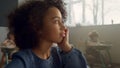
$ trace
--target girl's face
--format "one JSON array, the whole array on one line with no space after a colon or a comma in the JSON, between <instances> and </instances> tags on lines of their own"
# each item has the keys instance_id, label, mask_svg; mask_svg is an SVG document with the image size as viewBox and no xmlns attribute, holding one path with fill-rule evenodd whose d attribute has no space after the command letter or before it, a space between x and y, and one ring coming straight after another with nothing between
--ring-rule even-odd
<instances>
[{"instance_id":1,"label":"girl's face","mask_svg":"<svg viewBox=\"0 0 120 68\"><path fill-rule=\"evenodd\" d=\"M65 37L65 27L62 20L62 16L60 11L58 11L60 10L55 7L50 7L46 13L46 14L43 21L43 27L41 31L40 31L42 39L53 43L58 43L62 41L63 37Z\"/></svg>"}]
</instances>

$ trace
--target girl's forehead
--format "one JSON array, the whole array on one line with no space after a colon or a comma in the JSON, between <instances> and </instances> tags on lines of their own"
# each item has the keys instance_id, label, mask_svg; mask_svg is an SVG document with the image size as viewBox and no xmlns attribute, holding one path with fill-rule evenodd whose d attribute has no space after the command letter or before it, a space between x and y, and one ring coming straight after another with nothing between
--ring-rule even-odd
<instances>
[{"instance_id":1,"label":"girl's forehead","mask_svg":"<svg viewBox=\"0 0 120 68\"><path fill-rule=\"evenodd\" d=\"M47 10L46 15L46 16L55 17L60 17L61 18L62 17L61 13L58 8L54 7L51 7Z\"/></svg>"}]
</instances>

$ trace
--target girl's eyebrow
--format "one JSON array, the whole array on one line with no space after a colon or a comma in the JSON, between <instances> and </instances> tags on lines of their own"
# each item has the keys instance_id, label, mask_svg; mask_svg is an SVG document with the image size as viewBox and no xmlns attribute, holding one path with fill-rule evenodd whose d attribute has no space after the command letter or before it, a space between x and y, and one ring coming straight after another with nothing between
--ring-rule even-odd
<instances>
[{"instance_id":1,"label":"girl's eyebrow","mask_svg":"<svg viewBox=\"0 0 120 68\"><path fill-rule=\"evenodd\" d=\"M59 18L57 19L61 19L61 18L57 16L53 16L55 17L52 17L52 19Z\"/></svg>"}]
</instances>

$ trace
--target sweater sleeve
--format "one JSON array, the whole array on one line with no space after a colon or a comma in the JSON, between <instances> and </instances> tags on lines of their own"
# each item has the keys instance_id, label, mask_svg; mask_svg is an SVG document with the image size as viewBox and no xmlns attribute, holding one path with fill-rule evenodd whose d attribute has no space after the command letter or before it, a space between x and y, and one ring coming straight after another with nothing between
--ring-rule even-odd
<instances>
[{"instance_id":1,"label":"sweater sleeve","mask_svg":"<svg viewBox=\"0 0 120 68\"><path fill-rule=\"evenodd\" d=\"M25 68L24 64L23 63L22 59L19 58L17 57L13 59L12 60L9 64L4 67L6 68Z\"/></svg>"},{"instance_id":2,"label":"sweater sleeve","mask_svg":"<svg viewBox=\"0 0 120 68\"><path fill-rule=\"evenodd\" d=\"M87 68L86 60L85 59L82 53L78 50L74 48L68 53L61 52L60 54L62 59L63 67L64 68Z\"/></svg>"}]
</instances>

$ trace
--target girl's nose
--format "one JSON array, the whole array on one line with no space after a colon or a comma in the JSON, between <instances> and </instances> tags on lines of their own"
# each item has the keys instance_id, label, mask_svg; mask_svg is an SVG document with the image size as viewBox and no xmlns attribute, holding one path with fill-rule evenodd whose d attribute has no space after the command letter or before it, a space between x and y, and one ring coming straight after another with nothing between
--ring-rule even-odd
<instances>
[{"instance_id":1,"label":"girl's nose","mask_svg":"<svg viewBox=\"0 0 120 68\"><path fill-rule=\"evenodd\" d=\"M61 30L65 30L66 28L64 24L62 23L60 23L60 28Z\"/></svg>"}]
</instances>

